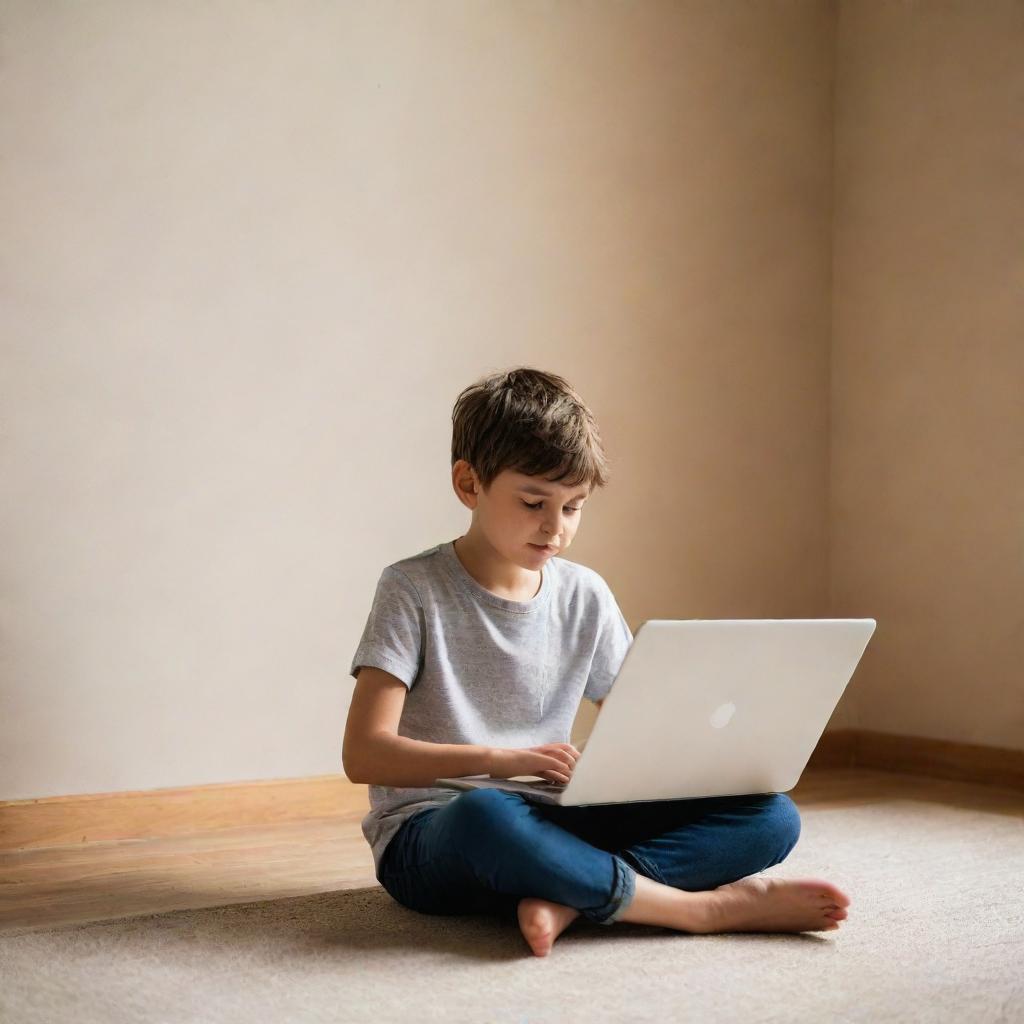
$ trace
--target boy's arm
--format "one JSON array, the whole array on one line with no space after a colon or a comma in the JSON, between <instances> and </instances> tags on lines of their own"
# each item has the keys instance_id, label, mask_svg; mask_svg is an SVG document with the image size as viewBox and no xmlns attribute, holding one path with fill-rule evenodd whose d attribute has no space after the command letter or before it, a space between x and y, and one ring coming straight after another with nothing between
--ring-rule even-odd
<instances>
[{"instance_id":1,"label":"boy's arm","mask_svg":"<svg viewBox=\"0 0 1024 1024\"><path fill-rule=\"evenodd\" d=\"M396 734L408 690L401 679L379 668L364 665L359 670L346 724L342 756L345 775L354 783L399 787L429 787L437 778L484 774L490 775L492 747L464 744L445 744L416 740Z\"/></svg>"}]
</instances>

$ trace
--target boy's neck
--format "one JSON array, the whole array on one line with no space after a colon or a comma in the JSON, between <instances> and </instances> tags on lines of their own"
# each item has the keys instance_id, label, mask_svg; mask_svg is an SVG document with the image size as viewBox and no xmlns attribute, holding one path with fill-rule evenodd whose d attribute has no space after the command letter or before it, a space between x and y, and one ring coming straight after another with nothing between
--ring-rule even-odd
<instances>
[{"instance_id":1,"label":"boy's neck","mask_svg":"<svg viewBox=\"0 0 1024 1024\"><path fill-rule=\"evenodd\" d=\"M465 569L476 582L494 595L508 600L524 602L532 600L540 590L543 570L533 572L502 558L491 546L468 533L454 541L454 551Z\"/></svg>"}]
</instances>

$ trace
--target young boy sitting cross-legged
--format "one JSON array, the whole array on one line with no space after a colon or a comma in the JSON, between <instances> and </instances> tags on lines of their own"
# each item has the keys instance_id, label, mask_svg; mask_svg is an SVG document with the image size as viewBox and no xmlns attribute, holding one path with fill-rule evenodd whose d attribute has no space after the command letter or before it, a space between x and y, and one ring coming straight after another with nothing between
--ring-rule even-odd
<instances>
[{"instance_id":1,"label":"young boy sitting cross-legged","mask_svg":"<svg viewBox=\"0 0 1024 1024\"><path fill-rule=\"evenodd\" d=\"M800 837L800 815L791 799L782 793L568 807L530 802L517 793L494 789L460 791L432 786L438 778L485 774L497 779L531 775L563 784L571 778L579 752L568 740L581 698L603 701L634 638L608 585L596 571L564 558L595 488L608 483L608 468L594 416L563 377L521 367L487 377L461 392L453 409L452 486L473 517L465 534L389 565L382 571L350 672L357 680L345 730L343 764L350 781L369 784L370 813L361 822L379 881L400 904L426 914L493 913L516 920L534 955L547 955L559 934L580 915L599 925L628 920L695 933L742 931L826 931L838 928L850 901L834 884L818 879L781 880L752 877L785 859Z\"/></svg>"}]
</instances>

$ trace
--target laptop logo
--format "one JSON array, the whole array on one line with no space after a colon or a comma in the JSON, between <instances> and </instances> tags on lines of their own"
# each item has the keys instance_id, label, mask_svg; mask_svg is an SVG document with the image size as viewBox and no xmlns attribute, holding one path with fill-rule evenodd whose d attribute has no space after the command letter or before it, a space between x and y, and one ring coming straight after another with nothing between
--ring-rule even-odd
<instances>
[{"instance_id":1,"label":"laptop logo","mask_svg":"<svg viewBox=\"0 0 1024 1024\"><path fill-rule=\"evenodd\" d=\"M710 723L714 728L719 729L723 728L728 725L736 711L736 704L729 702L718 707L710 717Z\"/></svg>"}]
</instances>

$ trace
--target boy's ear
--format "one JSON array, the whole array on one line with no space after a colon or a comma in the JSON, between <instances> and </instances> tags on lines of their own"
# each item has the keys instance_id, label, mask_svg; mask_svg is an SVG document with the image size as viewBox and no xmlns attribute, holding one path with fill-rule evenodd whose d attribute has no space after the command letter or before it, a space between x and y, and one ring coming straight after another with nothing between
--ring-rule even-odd
<instances>
[{"instance_id":1,"label":"boy's ear","mask_svg":"<svg viewBox=\"0 0 1024 1024\"><path fill-rule=\"evenodd\" d=\"M476 507L480 487L478 478L475 472L467 461L460 459L454 465L452 469L452 482L456 495L462 503L472 510Z\"/></svg>"}]
</instances>

